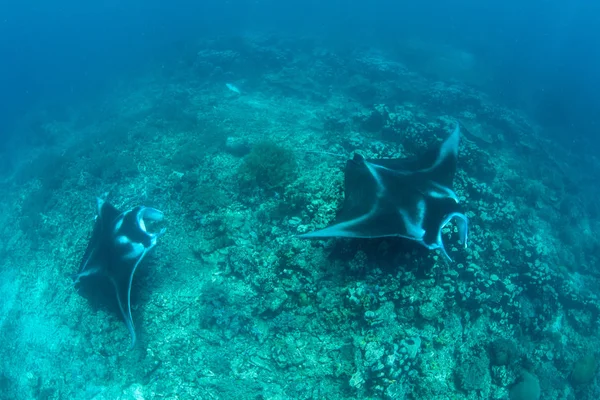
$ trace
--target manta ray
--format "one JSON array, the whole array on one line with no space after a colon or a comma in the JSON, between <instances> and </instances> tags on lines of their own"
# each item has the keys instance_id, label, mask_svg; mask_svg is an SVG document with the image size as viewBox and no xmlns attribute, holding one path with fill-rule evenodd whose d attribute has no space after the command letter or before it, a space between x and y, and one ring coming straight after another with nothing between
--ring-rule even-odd
<instances>
[{"instance_id":1,"label":"manta ray","mask_svg":"<svg viewBox=\"0 0 600 400\"><path fill-rule=\"evenodd\" d=\"M157 209L141 206L122 212L107 202L97 198L97 215L91 237L85 252L78 273L73 276L74 284L79 284L99 297L114 297L131 336L130 349L136 344L136 336L131 311L131 289L133 277L136 270L146 254L156 245L157 239L165 233L165 227L155 234L147 231L146 222L162 221L164 217L162 212Z\"/></svg>"},{"instance_id":2,"label":"manta ray","mask_svg":"<svg viewBox=\"0 0 600 400\"><path fill-rule=\"evenodd\" d=\"M341 237L350 238L367 238L400 237L417 242L429 249L438 249L450 260L442 239L442 229L452 220L456 218L460 241L467 247L468 221L460 206L458 197L451 187L456 169L460 136L460 130L458 123L452 134L443 141L439 147L417 158L411 159L365 159L361 154L355 154L354 158L347 161L345 168L345 197L343 207L338 213L335 223L323 229L297 236L301 238L310 239Z\"/></svg>"}]
</instances>

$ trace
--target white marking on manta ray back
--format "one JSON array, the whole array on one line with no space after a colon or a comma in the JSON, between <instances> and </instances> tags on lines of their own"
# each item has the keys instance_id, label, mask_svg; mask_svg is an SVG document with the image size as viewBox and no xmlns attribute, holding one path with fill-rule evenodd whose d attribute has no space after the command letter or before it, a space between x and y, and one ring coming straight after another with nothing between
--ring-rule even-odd
<instances>
[{"instance_id":1,"label":"white marking on manta ray back","mask_svg":"<svg viewBox=\"0 0 600 400\"><path fill-rule=\"evenodd\" d=\"M131 248L129 252L125 254L124 255L123 257L127 259L133 259L139 257L146 249L142 243L135 243L131 242Z\"/></svg>"},{"instance_id":2,"label":"white marking on manta ray back","mask_svg":"<svg viewBox=\"0 0 600 400\"><path fill-rule=\"evenodd\" d=\"M433 190L431 190L427 191L427 195L434 198L450 198L454 200L458 205L459 201L459 200L455 192L449 188L445 186L439 184L435 182L431 182L435 189L439 189L437 191Z\"/></svg>"},{"instance_id":3,"label":"white marking on manta ray back","mask_svg":"<svg viewBox=\"0 0 600 400\"><path fill-rule=\"evenodd\" d=\"M117 233L121 228L123 224L125 214L122 214L115 223L113 230L113 233Z\"/></svg>"},{"instance_id":4,"label":"white marking on manta ray back","mask_svg":"<svg viewBox=\"0 0 600 400\"><path fill-rule=\"evenodd\" d=\"M417 240L422 240L426 232L423 228L423 222L426 210L426 205L424 199L420 199L417 205L417 212L416 217L413 218L411 215L404 210L398 208L398 212L402 218L406 229L409 235L411 235L407 237Z\"/></svg>"},{"instance_id":5,"label":"white marking on manta ray back","mask_svg":"<svg viewBox=\"0 0 600 400\"><path fill-rule=\"evenodd\" d=\"M377 196L378 198L382 197L383 193L385 192L385 188L378 172L377 173L377 168L383 168L373 163L364 160L364 163L375 180L377 184Z\"/></svg>"},{"instance_id":6,"label":"white marking on manta ray back","mask_svg":"<svg viewBox=\"0 0 600 400\"><path fill-rule=\"evenodd\" d=\"M98 197L96 197L96 198L97 216L101 216L102 208L105 202L105 201Z\"/></svg>"},{"instance_id":7,"label":"white marking on manta ray back","mask_svg":"<svg viewBox=\"0 0 600 400\"><path fill-rule=\"evenodd\" d=\"M119 235L121 236L117 236L115 242L119 245L124 246L122 245L127 245L133 242L126 236L124 235Z\"/></svg>"},{"instance_id":8,"label":"white marking on manta ray back","mask_svg":"<svg viewBox=\"0 0 600 400\"><path fill-rule=\"evenodd\" d=\"M409 175L413 173L414 172L409 171L395 170L389 168L378 164L372 163L370 163L373 167L379 169L383 170L388 171L394 174L405 175Z\"/></svg>"}]
</instances>

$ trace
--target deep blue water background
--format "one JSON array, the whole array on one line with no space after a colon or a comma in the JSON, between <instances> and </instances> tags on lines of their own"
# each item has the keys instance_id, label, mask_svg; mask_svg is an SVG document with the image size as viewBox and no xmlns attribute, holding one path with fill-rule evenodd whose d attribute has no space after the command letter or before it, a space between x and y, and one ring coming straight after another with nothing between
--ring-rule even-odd
<instances>
[{"instance_id":1,"label":"deep blue water background","mask_svg":"<svg viewBox=\"0 0 600 400\"><path fill-rule=\"evenodd\" d=\"M600 79L600 4L591 0L566 2L544 0L526 1L409 1L276 1L272 0L232 1L160 1L156 0L85 2L32 0L0 5L0 127L3 138L28 109L41 105L63 106L98 97L110 82L129 77L178 57L180 52L199 38L220 34L232 35L266 31L295 36L317 37L327 44L347 49L357 46L392 49L407 36L449 44L473 53L486 67L493 78L485 82L486 91L508 105L522 108L548 128L547 134L568 144L595 141L598 119Z\"/></svg>"}]
</instances>

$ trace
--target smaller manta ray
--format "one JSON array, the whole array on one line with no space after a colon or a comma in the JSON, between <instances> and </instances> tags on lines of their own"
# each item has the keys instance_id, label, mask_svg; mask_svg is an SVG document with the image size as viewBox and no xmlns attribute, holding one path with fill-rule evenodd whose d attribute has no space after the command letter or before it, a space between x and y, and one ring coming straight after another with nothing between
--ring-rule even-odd
<instances>
[{"instance_id":1,"label":"smaller manta ray","mask_svg":"<svg viewBox=\"0 0 600 400\"><path fill-rule=\"evenodd\" d=\"M347 161L345 169L345 200L342 208L338 213L335 223L323 229L298 236L300 238L329 238L333 237L366 238L400 237L415 241L429 249L439 249L450 260L442 239L442 229L452 220L456 218L461 242L467 247L467 218L460 209L458 197L451 187L456 169L460 132L458 124L452 134L434 151L430 151L423 156L415 159L382 159L368 160L357 153L352 160Z\"/></svg>"},{"instance_id":2,"label":"smaller manta ray","mask_svg":"<svg viewBox=\"0 0 600 400\"><path fill-rule=\"evenodd\" d=\"M87 247L78 273L73 277L74 283L84 285L96 295L103 295L116 296L116 302L131 335L131 349L135 345L136 337L131 312L130 300L132 281L135 272L140 263L149 250L155 246L157 239L165 233L165 227L157 233L148 233L145 221L162 221L164 216L162 212L156 209L140 206L124 212L119 211L113 206L98 198L97 203L97 215L94 226L91 239ZM114 289L114 294L105 292L111 285Z\"/></svg>"}]
</instances>

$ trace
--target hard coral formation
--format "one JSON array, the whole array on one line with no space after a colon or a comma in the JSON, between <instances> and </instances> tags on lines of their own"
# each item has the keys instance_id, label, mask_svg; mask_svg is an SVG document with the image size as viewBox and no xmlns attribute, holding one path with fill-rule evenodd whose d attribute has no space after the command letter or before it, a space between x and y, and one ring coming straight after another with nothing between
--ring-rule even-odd
<instances>
[{"instance_id":1,"label":"hard coral formation","mask_svg":"<svg viewBox=\"0 0 600 400\"><path fill-rule=\"evenodd\" d=\"M245 188L259 187L264 189L273 190L282 190L287 185L293 182L298 173L298 169L295 153L291 150L272 141L261 141L253 146L249 154L244 158L243 162L238 171L238 178L241 185Z\"/></svg>"},{"instance_id":2,"label":"hard coral formation","mask_svg":"<svg viewBox=\"0 0 600 400\"><path fill-rule=\"evenodd\" d=\"M491 360L493 365L503 366L508 365L516 360L518 353L518 349L516 343L512 340L505 338L499 338L491 343L490 348Z\"/></svg>"},{"instance_id":3,"label":"hard coral formation","mask_svg":"<svg viewBox=\"0 0 600 400\"><path fill-rule=\"evenodd\" d=\"M483 391L488 392L490 384L490 362L487 356L483 351L479 354L471 355L462 358L458 364L456 374L458 384L461 389L467 392L478 391Z\"/></svg>"}]
</instances>

